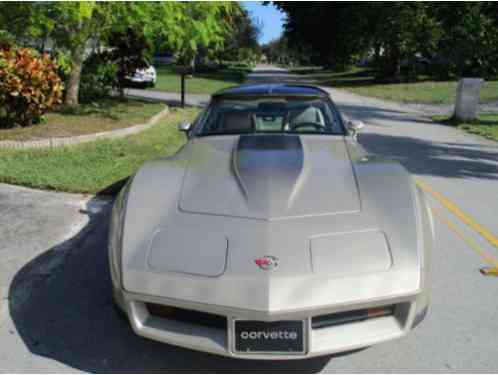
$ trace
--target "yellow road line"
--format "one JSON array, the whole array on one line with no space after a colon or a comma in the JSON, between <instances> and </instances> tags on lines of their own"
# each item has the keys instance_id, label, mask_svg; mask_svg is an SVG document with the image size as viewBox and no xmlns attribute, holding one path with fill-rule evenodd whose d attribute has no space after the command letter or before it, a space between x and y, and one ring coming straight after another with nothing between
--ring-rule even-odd
<instances>
[{"instance_id":1,"label":"yellow road line","mask_svg":"<svg viewBox=\"0 0 498 375\"><path fill-rule=\"evenodd\" d=\"M490 276L497 276L498 278L498 268L494 267L484 267L480 269L480 271L483 275Z\"/></svg>"},{"instance_id":2,"label":"yellow road line","mask_svg":"<svg viewBox=\"0 0 498 375\"><path fill-rule=\"evenodd\" d=\"M498 268L498 259L484 251L476 242L466 236L453 222L448 219L436 208L432 207L432 210L435 215L453 231L470 247L488 263L492 268L484 268L480 270L484 274L494 274Z\"/></svg>"},{"instance_id":3,"label":"yellow road line","mask_svg":"<svg viewBox=\"0 0 498 375\"><path fill-rule=\"evenodd\" d=\"M422 189L426 192L430 194L438 201L450 211L463 222L474 230L478 233L484 238L492 245L498 249L498 237L496 236L490 231L479 224L473 219L466 214L452 202L441 194L433 190L431 186L426 183L416 179L416 184Z\"/></svg>"}]
</instances>

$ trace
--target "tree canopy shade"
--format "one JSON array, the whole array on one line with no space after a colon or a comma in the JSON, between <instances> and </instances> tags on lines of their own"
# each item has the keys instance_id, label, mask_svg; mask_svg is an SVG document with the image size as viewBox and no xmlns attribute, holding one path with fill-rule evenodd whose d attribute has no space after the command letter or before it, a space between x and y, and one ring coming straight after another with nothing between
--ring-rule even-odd
<instances>
[{"instance_id":1,"label":"tree canopy shade","mask_svg":"<svg viewBox=\"0 0 498 375\"><path fill-rule=\"evenodd\" d=\"M252 19L250 13L238 3L234 3L233 5L236 9L231 18L231 30L226 37L224 47L217 55L220 59L231 61L238 61L245 60L253 55L255 57L260 54L260 47L258 41L261 31L261 25Z\"/></svg>"},{"instance_id":2,"label":"tree canopy shade","mask_svg":"<svg viewBox=\"0 0 498 375\"><path fill-rule=\"evenodd\" d=\"M206 2L193 2L187 3L183 2L175 3L162 2L155 6L162 8L158 22L164 26L158 30L165 41L165 45L177 54L180 61L187 66L195 56L201 47L208 47L213 52L218 50L223 47L226 35L230 32L230 17L237 7L229 2L220 2L216 3Z\"/></svg>"},{"instance_id":3,"label":"tree canopy shade","mask_svg":"<svg viewBox=\"0 0 498 375\"><path fill-rule=\"evenodd\" d=\"M154 45L156 41L176 54L185 62L193 58L200 47L206 47L213 51L222 47L226 35L230 29L229 18L236 7L229 2L206 3L200 2L107 2L84 1L80 2L18 2L10 3L0 2L0 29L7 29L18 38L38 39L50 39L54 44L56 49L63 51L68 55L71 67L67 84L65 103L69 105L78 105L78 94L82 68L87 48L90 42L105 43L110 36L136 30Z\"/></svg>"},{"instance_id":4,"label":"tree canopy shade","mask_svg":"<svg viewBox=\"0 0 498 375\"><path fill-rule=\"evenodd\" d=\"M460 75L473 76L493 76L498 74L498 3L487 1L483 2L460 2L456 4L442 2L432 9L433 16L441 23L441 33L438 48L451 63L450 69Z\"/></svg>"},{"instance_id":5,"label":"tree canopy shade","mask_svg":"<svg viewBox=\"0 0 498 375\"><path fill-rule=\"evenodd\" d=\"M287 66L299 65L300 64L309 65L314 60L318 60L313 58L315 55L314 51L303 43L296 41L291 42L288 37L285 35L277 39L270 41L261 47L263 53L269 62Z\"/></svg>"},{"instance_id":6,"label":"tree canopy shade","mask_svg":"<svg viewBox=\"0 0 498 375\"><path fill-rule=\"evenodd\" d=\"M448 73L459 75L475 74L486 76L497 74L498 58L498 4L493 2L460 2L456 3L440 2L296 2L274 1L275 5L286 14L285 35L291 45L309 45L316 53L313 57L316 64L342 68L356 61L362 56L375 50L376 67L380 76L395 77L399 75L401 62L418 55L444 62Z\"/></svg>"},{"instance_id":7,"label":"tree canopy shade","mask_svg":"<svg viewBox=\"0 0 498 375\"><path fill-rule=\"evenodd\" d=\"M208 2L161 2L152 4L154 11L152 17L154 28L158 36L165 41L161 45L176 53L178 57L178 62L182 65L181 76L182 87L181 101L183 106L185 99L185 76L188 70L193 64L194 59L199 50L203 48L210 53L214 53L222 48L226 37L231 29L231 16L238 9L232 2L218 2L214 3Z\"/></svg>"},{"instance_id":8,"label":"tree canopy shade","mask_svg":"<svg viewBox=\"0 0 498 375\"><path fill-rule=\"evenodd\" d=\"M365 5L355 7L353 2L297 2L273 1L275 5L287 15L287 19L284 25L285 31L285 37L290 45L308 45L316 52L313 63L335 66L342 66L349 63L354 55L364 51L367 43L362 32L365 17L364 13Z\"/></svg>"}]
</instances>

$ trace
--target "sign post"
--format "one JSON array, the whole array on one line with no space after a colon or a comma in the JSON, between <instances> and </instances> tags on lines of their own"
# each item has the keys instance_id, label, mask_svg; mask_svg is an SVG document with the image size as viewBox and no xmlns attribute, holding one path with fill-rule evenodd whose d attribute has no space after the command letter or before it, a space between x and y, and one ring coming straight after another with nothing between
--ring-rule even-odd
<instances>
[{"instance_id":1,"label":"sign post","mask_svg":"<svg viewBox=\"0 0 498 375\"><path fill-rule=\"evenodd\" d=\"M480 90L484 83L483 79L477 78L463 78L458 82L456 101L455 105L454 118L459 121L471 121L477 118L480 95Z\"/></svg>"},{"instance_id":2,"label":"sign post","mask_svg":"<svg viewBox=\"0 0 498 375\"><path fill-rule=\"evenodd\" d=\"M176 68L176 72L180 74L181 80L181 107L184 107L185 105L185 93L186 89L185 84L186 76L189 70L189 68L182 65Z\"/></svg>"}]
</instances>

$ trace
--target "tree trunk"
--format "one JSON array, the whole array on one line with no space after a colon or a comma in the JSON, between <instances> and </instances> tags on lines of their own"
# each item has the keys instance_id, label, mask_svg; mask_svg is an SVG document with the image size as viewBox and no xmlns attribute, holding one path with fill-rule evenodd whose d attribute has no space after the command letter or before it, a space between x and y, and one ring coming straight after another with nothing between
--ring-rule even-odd
<instances>
[{"instance_id":1,"label":"tree trunk","mask_svg":"<svg viewBox=\"0 0 498 375\"><path fill-rule=\"evenodd\" d=\"M374 51L373 66L377 68L378 69L380 63L381 55L381 44L379 43L375 43L374 46Z\"/></svg>"},{"instance_id":2,"label":"tree trunk","mask_svg":"<svg viewBox=\"0 0 498 375\"><path fill-rule=\"evenodd\" d=\"M399 50L396 45L387 45L385 48L384 55L381 61L380 78L390 81L394 81L399 79L401 71L401 60Z\"/></svg>"},{"instance_id":3,"label":"tree trunk","mask_svg":"<svg viewBox=\"0 0 498 375\"><path fill-rule=\"evenodd\" d=\"M80 85L81 73L83 65L85 48L85 42L81 45L77 45L71 53L72 61L72 66L67 85L66 95L64 104L68 106L77 106L79 103L79 89Z\"/></svg>"}]
</instances>

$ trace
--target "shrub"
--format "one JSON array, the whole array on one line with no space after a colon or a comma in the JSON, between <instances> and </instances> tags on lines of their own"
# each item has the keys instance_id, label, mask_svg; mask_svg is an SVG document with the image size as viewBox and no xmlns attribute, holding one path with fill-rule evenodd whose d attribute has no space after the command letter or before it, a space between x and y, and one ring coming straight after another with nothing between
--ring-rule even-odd
<instances>
[{"instance_id":1,"label":"shrub","mask_svg":"<svg viewBox=\"0 0 498 375\"><path fill-rule=\"evenodd\" d=\"M26 48L19 48L15 46L5 44L0 49L0 127L27 126L39 123L44 113L61 103L62 98L63 84L56 72L57 66L50 57L46 54L40 56L36 51Z\"/></svg>"},{"instance_id":2,"label":"shrub","mask_svg":"<svg viewBox=\"0 0 498 375\"><path fill-rule=\"evenodd\" d=\"M146 69L149 65L148 61L152 47L142 32L139 32L128 27L126 30L112 33L108 39L108 43L111 50L110 54L111 60L118 65L118 82L121 88L128 83L126 77L134 74L137 69Z\"/></svg>"},{"instance_id":3,"label":"shrub","mask_svg":"<svg viewBox=\"0 0 498 375\"><path fill-rule=\"evenodd\" d=\"M7 31L2 29L0 29L0 48L4 48L6 46L10 45L14 43L14 36Z\"/></svg>"},{"instance_id":4,"label":"shrub","mask_svg":"<svg viewBox=\"0 0 498 375\"><path fill-rule=\"evenodd\" d=\"M455 70L455 66L449 59L441 57L437 57L432 59L429 67L429 74L437 80L441 80L444 81L449 80L453 78L456 72Z\"/></svg>"},{"instance_id":5,"label":"shrub","mask_svg":"<svg viewBox=\"0 0 498 375\"><path fill-rule=\"evenodd\" d=\"M104 52L102 53L94 53L87 58L84 63L81 77L79 97L80 101L84 103L94 102L95 101L110 96L112 91L118 84L117 76L118 68L117 64L113 63L111 54Z\"/></svg>"}]
</instances>

